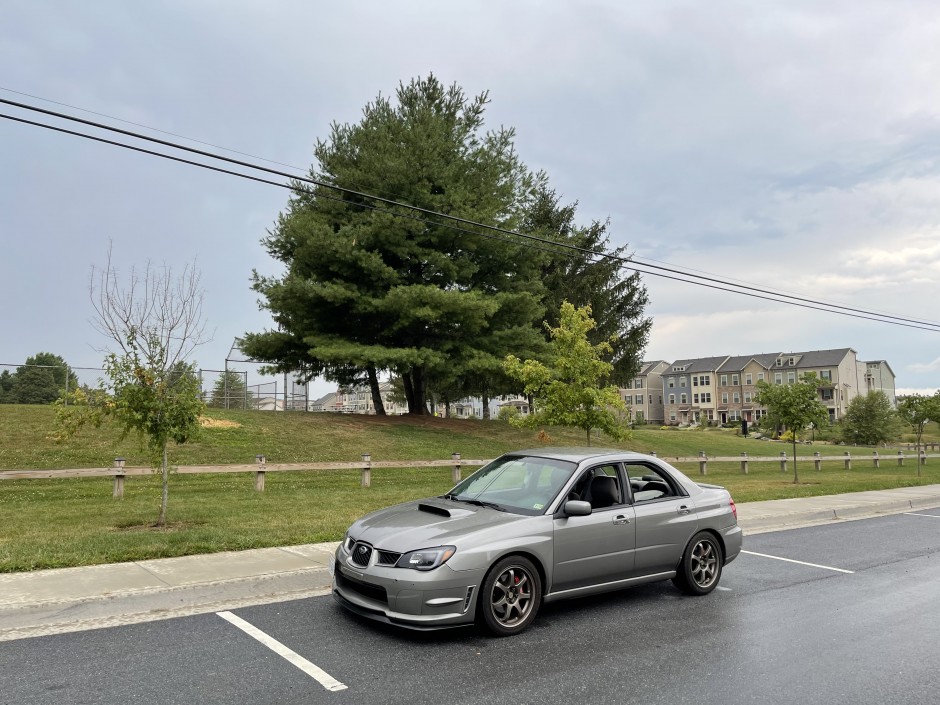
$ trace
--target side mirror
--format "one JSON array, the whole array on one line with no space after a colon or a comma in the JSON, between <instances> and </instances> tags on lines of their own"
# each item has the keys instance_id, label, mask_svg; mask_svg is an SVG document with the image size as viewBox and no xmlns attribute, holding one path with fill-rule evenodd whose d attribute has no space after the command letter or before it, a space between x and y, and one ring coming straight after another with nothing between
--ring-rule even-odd
<instances>
[{"instance_id":1,"label":"side mirror","mask_svg":"<svg viewBox=\"0 0 940 705\"><path fill-rule=\"evenodd\" d=\"M592 507L590 503L586 501L574 500L569 500L564 505L564 512L566 516L586 516L592 514Z\"/></svg>"}]
</instances>

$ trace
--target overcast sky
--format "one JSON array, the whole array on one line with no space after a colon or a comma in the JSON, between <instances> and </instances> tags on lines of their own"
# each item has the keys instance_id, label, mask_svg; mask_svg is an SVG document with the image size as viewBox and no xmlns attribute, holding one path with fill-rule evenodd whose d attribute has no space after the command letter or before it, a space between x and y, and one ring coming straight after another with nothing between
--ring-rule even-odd
<instances>
[{"instance_id":1,"label":"overcast sky","mask_svg":"<svg viewBox=\"0 0 940 705\"><path fill-rule=\"evenodd\" d=\"M610 217L614 244L628 244L637 256L857 307L931 321L940 320L940 13L932 0L737 2L313 2L302 0L164 2L4 0L0 28L0 86L307 169L315 140L327 136L331 121L356 122L365 103L429 71L472 94L490 91L487 125L516 127L518 152L531 169L544 169L566 201L578 200L580 222ZM0 119L0 363L18 363L41 350L61 354L72 366L99 366L105 341L90 327L89 268L103 263L110 243L121 270L153 260L180 269L195 258L206 289L205 312L215 339L196 353L199 367L220 369L234 337L271 325L249 286L250 271L279 272L259 242L287 201L285 191ZM940 333L844 317L647 277L654 323L646 360L852 347L862 360L888 360L901 390L933 391L940 386ZM0 97L97 118L2 90ZM32 117L14 108L0 105L0 112Z\"/></svg>"}]
</instances>

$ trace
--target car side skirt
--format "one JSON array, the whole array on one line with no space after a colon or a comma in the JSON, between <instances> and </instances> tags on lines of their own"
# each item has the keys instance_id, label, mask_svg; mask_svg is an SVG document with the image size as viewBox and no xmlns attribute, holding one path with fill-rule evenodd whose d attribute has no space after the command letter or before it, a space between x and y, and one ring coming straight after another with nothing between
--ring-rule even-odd
<instances>
[{"instance_id":1,"label":"car side skirt","mask_svg":"<svg viewBox=\"0 0 940 705\"><path fill-rule=\"evenodd\" d=\"M649 583L670 579L676 576L676 571L663 572L600 584L597 584L560 591L556 591L546 594L542 600L546 603L566 599L585 596L618 590Z\"/></svg>"}]
</instances>

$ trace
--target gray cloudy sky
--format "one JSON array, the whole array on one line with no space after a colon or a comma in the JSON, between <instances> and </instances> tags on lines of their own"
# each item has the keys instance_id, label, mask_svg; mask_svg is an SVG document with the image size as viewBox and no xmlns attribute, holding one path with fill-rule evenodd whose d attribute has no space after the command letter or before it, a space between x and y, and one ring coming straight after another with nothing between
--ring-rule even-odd
<instances>
[{"instance_id":1,"label":"gray cloudy sky","mask_svg":"<svg viewBox=\"0 0 940 705\"><path fill-rule=\"evenodd\" d=\"M518 150L530 168L545 169L564 199L580 201L579 220L610 218L615 243L628 243L638 256L862 308L940 321L940 14L934 0L737 2L311 2L304 0L162 2L5 0L0 23L0 85L304 168L310 165L314 140L327 136L330 121L358 121L362 105L407 79L432 72L472 94L490 90L489 126L514 125ZM278 272L258 242L286 202L286 191L0 120L0 362L19 362L41 350L62 354L73 366L98 366L104 341L91 327L87 285L90 266L104 262L109 242L122 269L151 260L179 268L196 258L207 292L205 309L215 340L198 351L199 366L220 369L233 337L269 325L249 286L250 271ZM654 326L646 358L675 358L853 346L861 359L886 359L895 371L899 389L935 390L940 384L940 333L853 319L647 277ZM25 115L4 105L0 112Z\"/></svg>"}]
</instances>

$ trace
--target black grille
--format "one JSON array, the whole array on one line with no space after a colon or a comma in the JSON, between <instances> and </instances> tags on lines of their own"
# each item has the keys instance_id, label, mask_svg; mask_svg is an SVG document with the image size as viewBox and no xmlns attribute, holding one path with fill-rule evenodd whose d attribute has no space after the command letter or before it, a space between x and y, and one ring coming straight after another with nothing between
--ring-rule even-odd
<instances>
[{"instance_id":1,"label":"black grille","mask_svg":"<svg viewBox=\"0 0 940 705\"><path fill-rule=\"evenodd\" d=\"M386 604L388 603L387 592L385 588L380 586L355 580L348 577L339 569L336 574L336 579L338 586L342 589L350 590L370 599Z\"/></svg>"},{"instance_id":2,"label":"black grille","mask_svg":"<svg viewBox=\"0 0 940 705\"><path fill-rule=\"evenodd\" d=\"M403 554L389 551L378 550L377 565L395 565Z\"/></svg>"},{"instance_id":3,"label":"black grille","mask_svg":"<svg viewBox=\"0 0 940 705\"><path fill-rule=\"evenodd\" d=\"M356 564L363 567L368 566L373 550L371 545L359 542L353 549L351 556L352 561Z\"/></svg>"}]
</instances>

